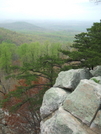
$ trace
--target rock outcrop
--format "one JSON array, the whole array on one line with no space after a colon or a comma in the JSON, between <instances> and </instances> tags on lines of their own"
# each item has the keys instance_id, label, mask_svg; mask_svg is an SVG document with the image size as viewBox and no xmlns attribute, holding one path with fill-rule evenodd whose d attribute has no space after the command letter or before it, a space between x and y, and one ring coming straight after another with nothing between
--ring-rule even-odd
<instances>
[{"instance_id":1,"label":"rock outcrop","mask_svg":"<svg viewBox=\"0 0 101 134\"><path fill-rule=\"evenodd\" d=\"M41 133L39 134L101 134L101 110L100 112L101 106L101 76L97 74L97 77L93 77L89 70L85 69L79 69L73 70L72 68L72 70L60 72L60 73L53 87L46 91L46 92L43 98L43 102L40 111L42 119L41 124Z\"/></svg>"},{"instance_id":2,"label":"rock outcrop","mask_svg":"<svg viewBox=\"0 0 101 134\"><path fill-rule=\"evenodd\" d=\"M46 92L44 96L42 107L40 109L41 113L41 117L44 118L51 114L55 111L56 111L66 98L69 93L70 92L64 91L66 90L59 88L55 88L53 87L51 88L47 91Z\"/></svg>"},{"instance_id":3,"label":"rock outcrop","mask_svg":"<svg viewBox=\"0 0 101 134\"><path fill-rule=\"evenodd\" d=\"M73 91L76 87L80 81L80 80L85 79L89 79L93 76L92 75L89 71L88 69L72 69L68 71L64 71L60 72L58 76L54 85L54 87L59 87L65 89L67 89Z\"/></svg>"},{"instance_id":4,"label":"rock outcrop","mask_svg":"<svg viewBox=\"0 0 101 134\"><path fill-rule=\"evenodd\" d=\"M96 76L101 76L101 66L97 66L92 70L90 71L93 76L98 77Z\"/></svg>"},{"instance_id":5,"label":"rock outcrop","mask_svg":"<svg viewBox=\"0 0 101 134\"><path fill-rule=\"evenodd\" d=\"M85 80L81 80L79 84L75 90L75 91L71 93L72 94L68 96L63 104L63 108L82 121L82 122L88 124L89 126L92 119L93 119L94 115L96 112L100 104L101 92L101 85L94 82L94 81L83 79Z\"/></svg>"},{"instance_id":6,"label":"rock outcrop","mask_svg":"<svg viewBox=\"0 0 101 134\"><path fill-rule=\"evenodd\" d=\"M5 114L3 109L0 108L0 134L11 134L11 132L7 125L5 118Z\"/></svg>"}]
</instances>

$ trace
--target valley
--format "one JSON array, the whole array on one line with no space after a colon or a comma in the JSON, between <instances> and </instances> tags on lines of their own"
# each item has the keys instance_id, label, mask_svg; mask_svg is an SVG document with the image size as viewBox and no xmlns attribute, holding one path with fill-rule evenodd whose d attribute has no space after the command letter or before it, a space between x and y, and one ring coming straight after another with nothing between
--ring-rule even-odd
<instances>
[{"instance_id":1,"label":"valley","mask_svg":"<svg viewBox=\"0 0 101 134\"><path fill-rule=\"evenodd\" d=\"M20 45L24 43L39 42L43 44L45 41L54 42L58 42L64 44L69 43L67 42L72 43L74 39L74 37L75 35L81 33L79 32L83 32L87 31L85 29L89 27L92 23L92 22L74 21L41 21L43 20L39 21L23 20L25 21L13 21L9 22L5 21L6 22L0 22L0 41L4 40L5 41L15 43L18 45Z\"/></svg>"}]
</instances>

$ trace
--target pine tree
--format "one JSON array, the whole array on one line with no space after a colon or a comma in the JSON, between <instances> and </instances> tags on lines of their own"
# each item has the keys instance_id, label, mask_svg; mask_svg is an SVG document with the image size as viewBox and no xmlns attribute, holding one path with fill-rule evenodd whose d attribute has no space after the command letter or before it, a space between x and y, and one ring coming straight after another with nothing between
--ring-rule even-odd
<instances>
[{"instance_id":1,"label":"pine tree","mask_svg":"<svg viewBox=\"0 0 101 134\"><path fill-rule=\"evenodd\" d=\"M43 96L45 91L49 88L53 86L55 79L57 76L59 72L62 67L62 65L64 62L65 61L61 58L60 53L58 50L61 48L61 45L57 43L55 44L51 44L47 42L43 45L41 45L38 43L28 44L24 44L18 48L18 53L21 60L21 65L19 66L12 66L11 68L15 70L16 69L17 69L17 73L16 74L14 73L7 78L12 77L16 78L20 82L16 89L10 92L6 95L4 100L0 103L3 107L6 103L6 106L9 106L9 102L11 104L10 107L6 107L9 111L13 112L17 112L20 110L20 115L22 114L20 109L23 107L24 104L24 106L29 105L26 107L30 109L27 113L30 113L31 116L32 114L33 120L29 118L27 118L28 114L26 115L27 114L24 115L26 119L28 119L33 127L31 128L35 130L32 131L35 131L36 134L39 133L40 117L39 111L42 101ZM12 103L12 101L13 99L13 102L17 102L16 103Z\"/></svg>"},{"instance_id":2,"label":"pine tree","mask_svg":"<svg viewBox=\"0 0 101 134\"><path fill-rule=\"evenodd\" d=\"M96 66L101 64L101 22L99 23L94 23L92 27L87 29L87 32L83 33L85 32L79 34L75 36L75 40L72 46L72 48L73 48L76 50L71 52L67 51L61 51L65 54L68 54L69 58L67 59L73 61L78 61L79 65L78 63L78 67L86 67L90 69L92 69ZM77 65L76 66L77 68Z\"/></svg>"}]
</instances>

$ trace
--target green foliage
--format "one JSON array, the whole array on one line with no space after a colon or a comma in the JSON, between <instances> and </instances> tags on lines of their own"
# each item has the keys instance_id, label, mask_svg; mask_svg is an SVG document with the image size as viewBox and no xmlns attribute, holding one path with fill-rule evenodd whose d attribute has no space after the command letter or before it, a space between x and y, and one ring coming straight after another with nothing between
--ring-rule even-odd
<instances>
[{"instance_id":1,"label":"green foliage","mask_svg":"<svg viewBox=\"0 0 101 134\"><path fill-rule=\"evenodd\" d=\"M22 44L22 45L18 47L18 53L19 57L23 63L24 62L30 63L34 61L34 62L37 61L38 58L44 55L48 55L58 57L59 55L59 51L57 51L61 48L61 44L59 43L51 43L47 41L43 44L43 45L38 42L27 44Z\"/></svg>"},{"instance_id":2,"label":"green foliage","mask_svg":"<svg viewBox=\"0 0 101 134\"><path fill-rule=\"evenodd\" d=\"M16 75L17 80L18 78L22 79L22 78L27 80L28 81L35 80L35 78L40 77L38 76L43 77L47 79L52 86L54 82L54 81L61 67L64 62L64 61L61 57L59 50L61 49L61 44L57 43L50 44L49 42L45 42L45 44L44 45L40 45L37 41L36 43L26 44L24 44L18 47L18 53L22 63L22 66L18 68L20 73L18 74L20 75ZM18 67L13 67L11 68L15 69Z\"/></svg>"},{"instance_id":3,"label":"green foliage","mask_svg":"<svg viewBox=\"0 0 101 134\"><path fill-rule=\"evenodd\" d=\"M84 32L77 35L75 35L75 40L72 46L73 49L74 47L74 51L68 52L69 51L65 52L67 51L61 51L65 54L67 54L72 61L78 61L79 65L78 63L78 67L86 67L90 69L92 69L96 66L101 64L101 22L99 23L94 23L92 27L87 29L87 31L85 34Z\"/></svg>"},{"instance_id":4,"label":"green foliage","mask_svg":"<svg viewBox=\"0 0 101 134\"><path fill-rule=\"evenodd\" d=\"M7 30L9 29L0 28L0 43L4 42L13 44L13 43L17 45L22 45L20 44L33 42L36 41L31 37L30 36L19 33L13 31Z\"/></svg>"},{"instance_id":5,"label":"green foliage","mask_svg":"<svg viewBox=\"0 0 101 134\"><path fill-rule=\"evenodd\" d=\"M68 43L72 43L74 38L74 35L78 33L78 31L53 31L49 30L51 31L46 30L48 31L44 30L42 32L39 28L38 32L37 30L30 30L32 29L26 30L21 30L21 29L17 31L16 29L13 31L8 30L9 28L8 29L0 28L0 43L5 42L9 43L13 43L17 45L20 45L25 43L29 44L34 42L38 42L37 41L41 43L42 44L44 44L47 40L52 43L56 43L58 42L64 45L68 42Z\"/></svg>"},{"instance_id":6,"label":"green foliage","mask_svg":"<svg viewBox=\"0 0 101 134\"><path fill-rule=\"evenodd\" d=\"M13 70L17 70L17 72L16 74L12 72L11 75L7 76L7 78L12 77L17 79L18 80L24 80L25 82L25 84L17 87L17 90L12 91L8 93L7 98L10 99L13 97L20 98L25 94L26 94L27 91L31 89L31 88L36 89L36 87L44 86L48 88L52 86L53 86L55 80L59 72L62 68L64 61L61 57L61 55L59 51L61 48L61 44L59 43L52 43L52 44L47 41L45 44L41 45L37 42L29 44L24 44L20 46L17 46L16 53L17 56L20 60L20 66L14 65L16 66L14 66L7 64L9 68ZM5 47L6 48L7 47L7 51L10 56L9 60L7 60L7 61L11 60L13 56L11 52L13 51L14 53L15 48L13 48L13 45L10 44L7 46L7 43L3 43L2 45L5 51L6 51ZM32 81L36 81L40 79L40 77L45 79L46 83L38 84L32 84ZM39 98L38 101L42 100L41 96L42 98L43 93L41 92L42 96L41 94L40 100ZM25 97L24 100L27 98L24 96ZM35 98L37 97L35 96L34 96ZM14 108L17 106L13 107ZM11 49L12 48L12 51ZM39 96L39 93L38 94Z\"/></svg>"},{"instance_id":7,"label":"green foliage","mask_svg":"<svg viewBox=\"0 0 101 134\"><path fill-rule=\"evenodd\" d=\"M101 81L94 78L92 78L93 81L97 83L98 83L100 82Z\"/></svg>"},{"instance_id":8,"label":"green foliage","mask_svg":"<svg viewBox=\"0 0 101 134\"><path fill-rule=\"evenodd\" d=\"M14 44L10 44L5 42L3 43L1 43L0 46L0 68L2 69L7 73L9 73L10 69L11 64L12 66L12 61L15 54L16 46Z\"/></svg>"},{"instance_id":9,"label":"green foliage","mask_svg":"<svg viewBox=\"0 0 101 134\"><path fill-rule=\"evenodd\" d=\"M8 102L9 102L9 98L7 96L7 98L0 100L0 108L4 107L5 103Z\"/></svg>"},{"instance_id":10,"label":"green foliage","mask_svg":"<svg viewBox=\"0 0 101 134\"><path fill-rule=\"evenodd\" d=\"M6 106L10 112L15 112L19 111L19 109L23 107L24 104L28 104L28 107L27 107L33 116L33 119L35 123L37 117L39 119L39 123L40 125L39 111L45 91L49 88L53 86L55 80L60 70L61 71L62 70L62 66L64 63L64 59L62 59L62 54L58 51L61 50L61 47L65 47L62 44L58 43L51 43L47 41L42 44L38 42L30 43L25 43L19 46L20 45L17 46L11 43L10 40L6 39L4 43L4 41L0 41L2 42L0 45L0 68L4 70L7 73L9 73L9 76L6 77L8 78L12 77L17 79L17 81L22 80L24 80L24 83L21 84L21 83L12 91L10 91L0 103L1 107ZM46 81L42 83L41 83L37 80L41 80L39 79L42 78ZM16 66L15 62L18 61L18 63ZM0 39L2 40L2 35ZM35 82L34 84L31 82ZM36 128L38 127L36 126L35 126Z\"/></svg>"},{"instance_id":11,"label":"green foliage","mask_svg":"<svg viewBox=\"0 0 101 134\"><path fill-rule=\"evenodd\" d=\"M54 57L57 55L53 56L55 55L51 56L45 55L41 57L40 56L39 63L38 64L42 66L39 66L39 70L41 71L43 77L44 77L49 81L50 85L50 87L52 87L57 76L62 66L62 65L64 62L61 58L57 57Z\"/></svg>"}]
</instances>

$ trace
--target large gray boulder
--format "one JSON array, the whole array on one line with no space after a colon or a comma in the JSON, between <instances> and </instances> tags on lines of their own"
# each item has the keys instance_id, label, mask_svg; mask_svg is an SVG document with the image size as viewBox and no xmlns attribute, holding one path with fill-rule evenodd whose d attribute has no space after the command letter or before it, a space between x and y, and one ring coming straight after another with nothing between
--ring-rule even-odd
<instances>
[{"instance_id":1,"label":"large gray boulder","mask_svg":"<svg viewBox=\"0 0 101 134\"><path fill-rule=\"evenodd\" d=\"M41 124L41 130L40 134L101 134L101 76L93 77L89 71L90 70L84 69L75 69L77 70L72 69L72 70L60 72L60 73L53 88L51 88L47 91L46 92L44 96L42 106L40 110L42 119ZM70 90L70 92L66 91ZM100 105L100 109L98 109L99 107Z\"/></svg>"},{"instance_id":2,"label":"large gray boulder","mask_svg":"<svg viewBox=\"0 0 101 134\"><path fill-rule=\"evenodd\" d=\"M68 111L73 115L89 126L98 108L100 104L101 92L101 85L97 83L93 82L95 81L84 79L86 80L81 80L81 81L75 90L75 91L70 94L64 102L63 107L64 109Z\"/></svg>"},{"instance_id":3,"label":"large gray boulder","mask_svg":"<svg viewBox=\"0 0 101 134\"><path fill-rule=\"evenodd\" d=\"M98 77L96 76L101 76L101 66L97 66L92 70L90 71L93 76Z\"/></svg>"},{"instance_id":4,"label":"large gray boulder","mask_svg":"<svg viewBox=\"0 0 101 134\"><path fill-rule=\"evenodd\" d=\"M77 120L79 119L77 119L68 112L66 112L61 106L58 111L56 111L54 115L50 118L47 120L41 122L41 134L95 134L95 132L94 132L89 128L80 122Z\"/></svg>"},{"instance_id":5,"label":"large gray boulder","mask_svg":"<svg viewBox=\"0 0 101 134\"><path fill-rule=\"evenodd\" d=\"M49 89L49 91L48 89L44 95L43 100L42 107L41 105L40 111L41 117L42 119L46 117L59 108L59 107L64 101L69 93L69 92L66 91L60 88L57 88L53 87Z\"/></svg>"},{"instance_id":6,"label":"large gray boulder","mask_svg":"<svg viewBox=\"0 0 101 134\"><path fill-rule=\"evenodd\" d=\"M58 87L71 90L73 91L79 83L81 81L79 80L86 79L90 79L92 76L89 70L87 69L72 69L68 71L64 71L60 72L56 80L56 84L55 82L54 87Z\"/></svg>"},{"instance_id":7,"label":"large gray boulder","mask_svg":"<svg viewBox=\"0 0 101 134\"><path fill-rule=\"evenodd\" d=\"M92 123L90 127L93 131L98 132L100 134L101 134L101 110L99 110L94 121Z\"/></svg>"}]
</instances>

